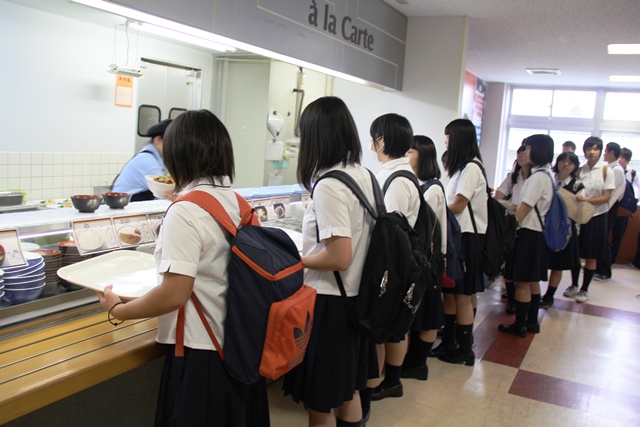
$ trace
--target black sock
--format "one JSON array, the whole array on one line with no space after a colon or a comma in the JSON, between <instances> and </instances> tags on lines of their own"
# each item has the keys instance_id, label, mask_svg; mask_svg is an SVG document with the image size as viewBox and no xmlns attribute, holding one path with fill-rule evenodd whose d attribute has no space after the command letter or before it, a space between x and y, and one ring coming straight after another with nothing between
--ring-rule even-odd
<instances>
[{"instance_id":1,"label":"black sock","mask_svg":"<svg viewBox=\"0 0 640 427\"><path fill-rule=\"evenodd\" d=\"M472 351L473 337L473 324L467 325L458 324L458 328L460 332L459 336L460 340L459 342L460 346L459 351L464 354L468 353Z\"/></svg>"},{"instance_id":2,"label":"black sock","mask_svg":"<svg viewBox=\"0 0 640 427\"><path fill-rule=\"evenodd\" d=\"M572 286L578 287L578 284L581 267L579 263L577 263L579 264L575 267L571 269L572 282Z\"/></svg>"},{"instance_id":3,"label":"black sock","mask_svg":"<svg viewBox=\"0 0 640 427\"><path fill-rule=\"evenodd\" d=\"M451 346L456 344L456 330L457 318L456 314L445 314L445 323L443 331L443 336L442 341L444 346Z\"/></svg>"},{"instance_id":4,"label":"black sock","mask_svg":"<svg viewBox=\"0 0 640 427\"><path fill-rule=\"evenodd\" d=\"M361 421L353 422L349 422L336 417L336 427L358 427L361 425Z\"/></svg>"},{"instance_id":5,"label":"black sock","mask_svg":"<svg viewBox=\"0 0 640 427\"><path fill-rule=\"evenodd\" d=\"M531 294L531 300L528 311L528 317L525 324L538 324L538 314L540 303L540 294Z\"/></svg>"},{"instance_id":6,"label":"black sock","mask_svg":"<svg viewBox=\"0 0 640 427\"><path fill-rule=\"evenodd\" d=\"M474 322L477 314L477 308L473 308L473 314Z\"/></svg>"},{"instance_id":7,"label":"black sock","mask_svg":"<svg viewBox=\"0 0 640 427\"><path fill-rule=\"evenodd\" d=\"M413 331L408 351L403 364L403 370L410 370L425 365L428 355L432 348L434 343L422 341L419 337L419 332L414 336Z\"/></svg>"},{"instance_id":8,"label":"black sock","mask_svg":"<svg viewBox=\"0 0 640 427\"><path fill-rule=\"evenodd\" d=\"M514 282L510 281L505 281L505 285L507 293L507 299L509 303L513 303L515 300L515 294L516 286Z\"/></svg>"},{"instance_id":9,"label":"black sock","mask_svg":"<svg viewBox=\"0 0 640 427\"><path fill-rule=\"evenodd\" d=\"M581 289L579 290L587 292L592 279L595 273L595 270L590 270L585 268L584 271L583 283Z\"/></svg>"},{"instance_id":10,"label":"black sock","mask_svg":"<svg viewBox=\"0 0 640 427\"><path fill-rule=\"evenodd\" d=\"M385 388L392 387L400 383L400 378L401 374L402 366L396 366L385 363L385 377L382 383Z\"/></svg>"},{"instance_id":11,"label":"black sock","mask_svg":"<svg viewBox=\"0 0 640 427\"><path fill-rule=\"evenodd\" d=\"M359 391L361 403L363 417L369 412L371 404L371 398L374 391L374 388L372 388L368 387L364 389Z\"/></svg>"},{"instance_id":12,"label":"black sock","mask_svg":"<svg viewBox=\"0 0 640 427\"><path fill-rule=\"evenodd\" d=\"M516 309L515 318L515 322L516 326L521 327L525 327L526 323L526 319L527 317L530 304L529 302L521 302L516 300L515 303Z\"/></svg>"},{"instance_id":13,"label":"black sock","mask_svg":"<svg viewBox=\"0 0 640 427\"><path fill-rule=\"evenodd\" d=\"M549 285L545 294L543 298L543 300L549 301L554 299L554 296L557 290L557 287L553 287Z\"/></svg>"}]
</instances>

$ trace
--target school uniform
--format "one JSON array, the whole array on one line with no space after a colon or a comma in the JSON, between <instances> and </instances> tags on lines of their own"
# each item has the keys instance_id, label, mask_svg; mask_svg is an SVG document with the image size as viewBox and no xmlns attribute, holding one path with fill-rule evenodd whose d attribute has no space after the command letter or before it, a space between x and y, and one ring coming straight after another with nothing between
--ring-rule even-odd
<instances>
[{"instance_id":1,"label":"school uniform","mask_svg":"<svg viewBox=\"0 0 640 427\"><path fill-rule=\"evenodd\" d=\"M531 210L519 224L519 228L514 246L509 259L507 275L510 279L516 282L531 282L546 281L548 277L547 272L549 260L549 251L542 233L545 217L550 207L552 198L555 188L555 180L551 177L548 164L532 169L530 177L526 180L522 189L522 199L519 206L523 203L532 206Z\"/></svg>"},{"instance_id":2,"label":"school uniform","mask_svg":"<svg viewBox=\"0 0 640 427\"><path fill-rule=\"evenodd\" d=\"M581 226L579 242L580 250L580 257L586 259L598 259L599 255L608 247L606 221L606 215L609 209L609 205L606 201L605 203L595 206L595 213L592 219L588 223ZM607 168L606 174L603 170L604 164L599 160L591 169L587 163L580 168L578 175L578 179L585 185L585 198L592 198L601 196L605 190L614 190L615 186L614 174Z\"/></svg>"},{"instance_id":3,"label":"school uniform","mask_svg":"<svg viewBox=\"0 0 640 427\"><path fill-rule=\"evenodd\" d=\"M227 373L210 338L190 299L185 306L184 340L185 354L183 358L173 357L176 340L177 311L159 316L157 342L169 345L168 352L162 376L156 414L156 425L269 426L269 415L265 379L253 385L242 384ZM200 301L206 318L220 344L224 346L224 324L227 310L226 299L228 284L226 269L231 255L230 244L224 231L208 212L193 203L182 202L172 206L165 216L154 254L160 282L163 274L169 272L194 277L193 291ZM213 195L225 208L236 225L240 223L240 212L235 194L230 188L230 179L226 177L214 183L207 179L198 180L188 186L185 191L201 190Z\"/></svg>"},{"instance_id":4,"label":"school uniform","mask_svg":"<svg viewBox=\"0 0 640 427\"><path fill-rule=\"evenodd\" d=\"M521 198L520 194L525 181L525 179L522 174L521 169L518 173L516 180L516 184L512 182L513 172L509 172L506 177L500 185L496 190L507 196L509 201L513 204L517 206L520 202Z\"/></svg>"},{"instance_id":5,"label":"school uniform","mask_svg":"<svg viewBox=\"0 0 640 427\"><path fill-rule=\"evenodd\" d=\"M625 172L623 167L619 163L617 159L607 165L608 170L612 171L614 176L614 183L615 187L611 194L609 201L609 209L606 215L607 239L607 243L608 251L602 251L597 261L596 274L603 278L610 278L612 274L611 266L615 261L627 223L628 217L618 217L617 213L619 204L624 195L625 185ZM608 242L608 238L610 234L613 240L609 246ZM619 223L618 227L614 230L617 220Z\"/></svg>"},{"instance_id":6,"label":"school uniform","mask_svg":"<svg viewBox=\"0 0 640 427\"><path fill-rule=\"evenodd\" d=\"M579 231L575 221L571 220L571 228L572 232L571 237L565 248L555 253L549 257L549 269L558 271L571 270L580 266L579 242L578 235ZM575 195L585 195L584 186L582 182L570 175L560 182L560 186Z\"/></svg>"},{"instance_id":7,"label":"school uniform","mask_svg":"<svg viewBox=\"0 0 640 427\"><path fill-rule=\"evenodd\" d=\"M486 182L482 171L478 165L470 162L460 170L454 173L445 190L447 204L451 204L458 193L469 200L469 204L462 212L456 215L462 234L462 246L465 263L465 271L464 278L456 283L456 288L445 288L442 292L469 295L484 291L484 278L480 263L480 253L484 245L486 231L488 220ZM472 207L477 231L477 235L474 229L469 210L469 205ZM480 161L477 158L473 160Z\"/></svg>"},{"instance_id":8,"label":"school uniform","mask_svg":"<svg viewBox=\"0 0 640 427\"><path fill-rule=\"evenodd\" d=\"M349 305L358 294L362 271L374 223L371 217L348 187L336 179L323 179L314 189L313 201L308 205L303 218L303 255L310 255L320 252L325 248L323 241L335 235L351 238L352 258L350 266L340 273L349 301L341 296L333 271L305 269L305 283L317 290L313 329L304 361L285 376L284 385L285 395L291 394L295 402L302 401L307 409L327 413L352 399L355 391L365 388L367 379L378 377L375 344L359 332L349 329ZM373 205L374 199L370 175L367 169L360 165L342 167L340 163L328 170L339 169L349 174L358 184Z\"/></svg>"}]
</instances>

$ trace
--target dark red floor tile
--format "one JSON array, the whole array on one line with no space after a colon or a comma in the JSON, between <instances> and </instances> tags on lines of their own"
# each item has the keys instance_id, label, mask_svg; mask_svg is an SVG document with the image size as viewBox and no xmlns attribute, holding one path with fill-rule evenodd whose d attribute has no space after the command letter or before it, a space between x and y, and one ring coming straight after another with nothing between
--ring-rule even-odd
<instances>
[{"instance_id":1,"label":"dark red floor tile","mask_svg":"<svg viewBox=\"0 0 640 427\"><path fill-rule=\"evenodd\" d=\"M560 299L555 299L554 304L550 309L551 310L555 309L599 317L636 324L640 324L640 313L633 312L612 308L604 307L588 303L583 304L572 301Z\"/></svg>"}]
</instances>

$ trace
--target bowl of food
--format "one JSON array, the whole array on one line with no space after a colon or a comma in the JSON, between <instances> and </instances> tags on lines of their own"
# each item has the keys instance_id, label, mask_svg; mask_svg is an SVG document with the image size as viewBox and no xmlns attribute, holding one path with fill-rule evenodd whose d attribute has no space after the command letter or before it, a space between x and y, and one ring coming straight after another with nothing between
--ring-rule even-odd
<instances>
[{"instance_id":1,"label":"bowl of food","mask_svg":"<svg viewBox=\"0 0 640 427\"><path fill-rule=\"evenodd\" d=\"M136 245L140 243L142 239L142 235L140 230L136 227L129 225L121 227L118 231L118 239L125 245Z\"/></svg>"},{"instance_id":2,"label":"bowl of food","mask_svg":"<svg viewBox=\"0 0 640 427\"><path fill-rule=\"evenodd\" d=\"M148 175L145 178L150 189L154 196L158 198L167 198L172 195L175 187L175 183L170 175L166 175L158 176Z\"/></svg>"},{"instance_id":3,"label":"bowl of food","mask_svg":"<svg viewBox=\"0 0 640 427\"><path fill-rule=\"evenodd\" d=\"M106 205L113 209L122 209L127 206L131 199L132 194L119 192L107 192L102 195L104 199Z\"/></svg>"},{"instance_id":4,"label":"bowl of food","mask_svg":"<svg viewBox=\"0 0 640 427\"><path fill-rule=\"evenodd\" d=\"M102 196L92 195L72 195L71 198L73 206L80 212L89 213L93 212L98 209L102 201Z\"/></svg>"}]
</instances>

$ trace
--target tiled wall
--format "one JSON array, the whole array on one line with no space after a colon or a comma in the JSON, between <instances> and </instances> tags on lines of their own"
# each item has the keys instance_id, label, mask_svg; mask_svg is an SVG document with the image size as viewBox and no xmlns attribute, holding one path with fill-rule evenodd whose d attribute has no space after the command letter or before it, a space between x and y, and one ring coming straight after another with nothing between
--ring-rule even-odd
<instances>
[{"instance_id":1,"label":"tiled wall","mask_svg":"<svg viewBox=\"0 0 640 427\"><path fill-rule=\"evenodd\" d=\"M27 192L27 200L66 198L74 194L93 194L93 186L104 185L110 185L125 163L132 158L133 153L76 153L44 152L0 152L0 191L13 190L22 190Z\"/></svg>"}]
</instances>

